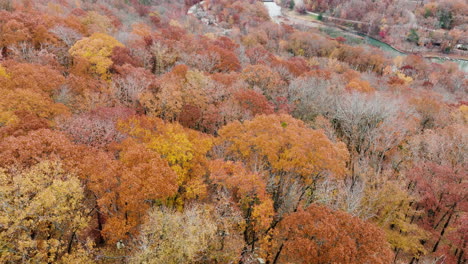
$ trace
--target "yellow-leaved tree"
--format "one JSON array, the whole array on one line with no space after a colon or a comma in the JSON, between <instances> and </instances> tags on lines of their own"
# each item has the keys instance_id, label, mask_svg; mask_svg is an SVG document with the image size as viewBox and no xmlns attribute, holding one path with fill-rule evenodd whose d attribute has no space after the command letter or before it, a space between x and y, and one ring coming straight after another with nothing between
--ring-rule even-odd
<instances>
[{"instance_id":1,"label":"yellow-leaved tree","mask_svg":"<svg viewBox=\"0 0 468 264\"><path fill-rule=\"evenodd\" d=\"M130 263L143 263L154 264L165 263L169 264L186 263L205 263L206 259L211 257L216 248L217 232L217 228L216 221L213 217L213 209L209 206L202 206L196 205L185 209L181 212L165 208L155 208L149 211L147 222L142 225L140 234L136 239L137 248L134 252L134 256L130 259Z\"/></svg>"},{"instance_id":2,"label":"yellow-leaved tree","mask_svg":"<svg viewBox=\"0 0 468 264\"><path fill-rule=\"evenodd\" d=\"M417 200L410 195L400 186L396 183L388 181L376 194L369 193L364 200L364 204L373 209L373 217L371 218L386 234L387 241L395 250L395 254L405 253L414 256L427 253L421 241L427 240L427 233L415 223L411 220L422 214L416 210L412 206Z\"/></svg>"},{"instance_id":3,"label":"yellow-leaved tree","mask_svg":"<svg viewBox=\"0 0 468 264\"><path fill-rule=\"evenodd\" d=\"M185 128L179 124L166 122L161 119L152 117L135 117L119 123L119 129L123 132L134 138L145 145L149 150L154 151L167 161L169 165L177 175L177 184L179 188L178 194L175 199L176 204L181 205L185 199L194 199L204 197L207 191L202 177L207 173L207 160L206 155L212 146L212 137L193 130Z\"/></svg>"},{"instance_id":4,"label":"yellow-leaved tree","mask_svg":"<svg viewBox=\"0 0 468 264\"><path fill-rule=\"evenodd\" d=\"M59 261L63 255L72 251L72 244L77 234L87 226L88 218L84 203L84 190L78 178L66 172L58 162L44 161L24 171L10 174L0 169L0 229L0 263L53 263Z\"/></svg>"},{"instance_id":5,"label":"yellow-leaved tree","mask_svg":"<svg viewBox=\"0 0 468 264\"><path fill-rule=\"evenodd\" d=\"M69 53L73 56L75 60L79 61L84 59L85 62L89 63L88 67L91 72L99 75L103 79L108 79L109 77L108 69L113 63L111 59L112 50L116 47L124 47L124 45L111 36L101 33L93 33L90 37L84 38L78 41L70 48Z\"/></svg>"},{"instance_id":6,"label":"yellow-leaved tree","mask_svg":"<svg viewBox=\"0 0 468 264\"><path fill-rule=\"evenodd\" d=\"M10 77L5 68L6 67L3 67L0 63L0 77L8 78Z\"/></svg>"}]
</instances>

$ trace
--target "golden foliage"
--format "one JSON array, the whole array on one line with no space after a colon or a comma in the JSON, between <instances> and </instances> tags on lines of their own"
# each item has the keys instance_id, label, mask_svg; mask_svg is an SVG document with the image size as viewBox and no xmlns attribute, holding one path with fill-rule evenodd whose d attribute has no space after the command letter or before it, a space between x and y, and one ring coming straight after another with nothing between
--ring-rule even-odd
<instances>
[{"instance_id":1,"label":"golden foliage","mask_svg":"<svg viewBox=\"0 0 468 264\"><path fill-rule=\"evenodd\" d=\"M263 168L268 171L279 174L284 173L289 173L301 176L305 182L309 184L313 181L314 177L324 173L330 173L335 177L339 178L344 176L346 172L346 168L345 164L348 158L348 153L344 143L333 143L320 131L308 128L302 121L295 119L291 116L282 114L283 115L263 115L255 117L253 120L242 123L236 121L227 125L219 130L220 140L220 144L226 145L226 153L228 158L230 157L242 160L253 168Z\"/></svg>"},{"instance_id":2,"label":"golden foliage","mask_svg":"<svg viewBox=\"0 0 468 264\"><path fill-rule=\"evenodd\" d=\"M77 177L64 171L60 163L56 162L45 161L25 171L11 174L0 172L0 197L2 201L0 205L0 247L2 251L0 255L0 261L4 263L13 262L20 262L26 259L33 262L55 262L64 254L68 244L74 233L78 232L87 226L88 222L87 213L83 204L84 196L84 191Z\"/></svg>"},{"instance_id":3,"label":"golden foliage","mask_svg":"<svg viewBox=\"0 0 468 264\"><path fill-rule=\"evenodd\" d=\"M206 187L200 178L206 174L207 161L206 154L210 150L213 143L211 137L193 130L187 129L176 123L168 123L158 118L146 117L135 117L118 124L121 131L143 143L149 149L159 154L177 174L177 184L183 187L183 192L179 198L188 199L200 198L206 196ZM177 203L183 202L180 199Z\"/></svg>"},{"instance_id":4,"label":"golden foliage","mask_svg":"<svg viewBox=\"0 0 468 264\"><path fill-rule=\"evenodd\" d=\"M348 84L346 85L346 89L353 91L356 91L364 93L371 93L375 91L375 90L369 83L369 82L356 78L350 80Z\"/></svg>"},{"instance_id":5,"label":"golden foliage","mask_svg":"<svg viewBox=\"0 0 468 264\"><path fill-rule=\"evenodd\" d=\"M415 198L411 196L396 183L392 182L387 182L378 193L367 193L363 201L366 206L372 209L375 216L371 219L385 231L387 240L394 248L401 250L415 256L426 252L423 245L419 242L425 239L427 234L417 225L411 222L411 217L416 217L419 213L411 206L415 202Z\"/></svg>"},{"instance_id":6,"label":"golden foliage","mask_svg":"<svg viewBox=\"0 0 468 264\"><path fill-rule=\"evenodd\" d=\"M141 234L138 239L139 248L129 263L143 263L154 264L165 263L169 264L188 263L202 263L204 258L211 257L209 253L213 248L215 242L217 228L215 220L211 217L213 208L200 206L193 206L184 210L183 212L179 212L163 208L155 208L149 212L147 222L142 225Z\"/></svg>"},{"instance_id":7,"label":"golden foliage","mask_svg":"<svg viewBox=\"0 0 468 264\"><path fill-rule=\"evenodd\" d=\"M3 67L0 63L0 77L6 78L10 78L10 76L7 72L5 68L6 67Z\"/></svg>"},{"instance_id":8,"label":"golden foliage","mask_svg":"<svg viewBox=\"0 0 468 264\"><path fill-rule=\"evenodd\" d=\"M109 68L113 63L110 57L112 55L112 51L114 47L124 47L124 45L112 37L103 33L93 33L90 37L82 39L78 41L71 47L69 51L70 55L76 57L80 57L86 59L91 65L91 72L98 74L101 78L106 80L110 77L108 71Z\"/></svg>"}]
</instances>

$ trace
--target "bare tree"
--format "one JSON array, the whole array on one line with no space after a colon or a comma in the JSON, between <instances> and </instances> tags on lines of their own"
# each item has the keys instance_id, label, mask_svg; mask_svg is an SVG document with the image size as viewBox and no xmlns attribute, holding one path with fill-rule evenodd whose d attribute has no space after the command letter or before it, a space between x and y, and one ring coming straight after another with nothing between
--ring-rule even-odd
<instances>
[{"instance_id":1,"label":"bare tree","mask_svg":"<svg viewBox=\"0 0 468 264\"><path fill-rule=\"evenodd\" d=\"M218 65L220 61L220 56L216 53L193 54L183 53L181 56L181 62L182 62L190 66L206 72L213 72L217 64Z\"/></svg>"},{"instance_id":2,"label":"bare tree","mask_svg":"<svg viewBox=\"0 0 468 264\"><path fill-rule=\"evenodd\" d=\"M151 83L151 80L147 77L134 74L130 74L120 77L113 78L111 87L114 93L118 100L125 105L130 106L134 106L137 104L140 94L146 91Z\"/></svg>"},{"instance_id":3,"label":"bare tree","mask_svg":"<svg viewBox=\"0 0 468 264\"><path fill-rule=\"evenodd\" d=\"M52 33L55 35L61 40L69 47L73 46L74 43L79 40L83 37L81 34L74 30L68 27L60 25L56 25L48 31Z\"/></svg>"},{"instance_id":4,"label":"bare tree","mask_svg":"<svg viewBox=\"0 0 468 264\"><path fill-rule=\"evenodd\" d=\"M293 81L289 86L289 91L288 91L290 103L294 104L296 107L294 112L295 116L303 120L312 120L319 115L323 115L328 117L337 101L339 92L345 89L343 87L339 82L332 81L312 77L308 78L299 78Z\"/></svg>"}]
</instances>

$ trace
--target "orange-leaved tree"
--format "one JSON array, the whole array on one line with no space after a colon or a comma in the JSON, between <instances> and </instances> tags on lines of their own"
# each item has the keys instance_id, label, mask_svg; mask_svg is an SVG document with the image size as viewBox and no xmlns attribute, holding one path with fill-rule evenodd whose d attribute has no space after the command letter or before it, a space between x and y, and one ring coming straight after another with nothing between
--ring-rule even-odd
<instances>
[{"instance_id":1,"label":"orange-leaved tree","mask_svg":"<svg viewBox=\"0 0 468 264\"><path fill-rule=\"evenodd\" d=\"M110 242L115 242L119 239L125 239L127 235L135 234L139 226L142 222L147 210L154 204L163 202L167 198L173 196L177 191L176 174L169 166L166 160L162 159L159 154L148 149L142 144L130 139L123 141L118 147L119 151L119 167L118 179L113 189L106 192L98 202L108 215L103 231L104 236L110 240Z\"/></svg>"},{"instance_id":2,"label":"orange-leaved tree","mask_svg":"<svg viewBox=\"0 0 468 264\"><path fill-rule=\"evenodd\" d=\"M190 129L184 128L180 124L166 122L158 118L148 117L134 117L119 123L119 129L139 142L144 144L148 149L160 155L170 166L177 176L178 193L174 200L176 204L181 205L185 199L194 199L204 197L207 191L202 177L207 173L207 161L206 154L211 148L213 139L209 136Z\"/></svg>"},{"instance_id":3,"label":"orange-leaved tree","mask_svg":"<svg viewBox=\"0 0 468 264\"><path fill-rule=\"evenodd\" d=\"M49 67L32 64L18 63L9 61L0 66L0 92L2 95L0 99L0 125L6 125L18 123L20 118L15 112L18 111L24 111L33 113L42 118L46 118L50 119L60 114L67 113L68 109L62 104L54 102L51 97L66 80L58 71L54 70Z\"/></svg>"},{"instance_id":4,"label":"orange-leaved tree","mask_svg":"<svg viewBox=\"0 0 468 264\"><path fill-rule=\"evenodd\" d=\"M393 254L383 232L378 228L372 224L343 212L338 211L334 211L326 207L313 204L304 210L300 209L284 218L279 227L276 238L278 243L276 252L272 257L271 263L288 263L291 261L295 263L320 264L318 263L381 264L391 263L393 259Z\"/></svg>"},{"instance_id":5,"label":"orange-leaved tree","mask_svg":"<svg viewBox=\"0 0 468 264\"><path fill-rule=\"evenodd\" d=\"M264 175L267 175L276 211L289 200L285 197L293 194L290 189L293 185L300 186L297 199L301 200L306 193L312 194L316 181L329 176L340 178L346 174L346 162L348 158L348 153L344 144L331 142L322 131L309 128L301 121L283 113L282 115L260 115L249 121L242 123L236 121L227 125L219 130L219 145L224 148L225 158L243 161L254 171L265 171ZM298 205L289 205L288 212Z\"/></svg>"},{"instance_id":6,"label":"orange-leaved tree","mask_svg":"<svg viewBox=\"0 0 468 264\"><path fill-rule=\"evenodd\" d=\"M284 94L285 89L285 84L278 73L274 71L267 66L261 65L249 65L243 70L242 75L243 79L252 87L257 87L261 89L266 97L270 99L275 98Z\"/></svg>"},{"instance_id":7,"label":"orange-leaved tree","mask_svg":"<svg viewBox=\"0 0 468 264\"><path fill-rule=\"evenodd\" d=\"M210 179L216 187L227 190L241 209L245 220L245 224L243 233L246 246L242 252L253 252L258 246L256 242L260 240L260 246L273 219L274 213L273 202L266 189L266 183L264 179L259 173L250 171L240 162L225 161L218 159L209 163L210 173Z\"/></svg>"}]
</instances>

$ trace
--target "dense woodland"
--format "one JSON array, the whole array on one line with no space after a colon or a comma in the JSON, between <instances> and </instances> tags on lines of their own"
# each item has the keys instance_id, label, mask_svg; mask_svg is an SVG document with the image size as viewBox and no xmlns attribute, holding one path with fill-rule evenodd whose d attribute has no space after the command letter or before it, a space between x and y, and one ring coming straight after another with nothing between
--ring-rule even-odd
<instances>
[{"instance_id":1,"label":"dense woodland","mask_svg":"<svg viewBox=\"0 0 468 264\"><path fill-rule=\"evenodd\" d=\"M115 0L99 1L77 0L0 0L0 263L7 263L338 263L375 264L379 263L462 264L467 262L468 239L467 124L468 120L467 77L454 63L436 64L415 55L393 58L370 46L348 46L341 38L331 39L317 30L272 23L262 2L251 0L206 0L205 10L215 18L217 25L208 25L185 13L194 2L177 0Z\"/></svg>"}]
</instances>

